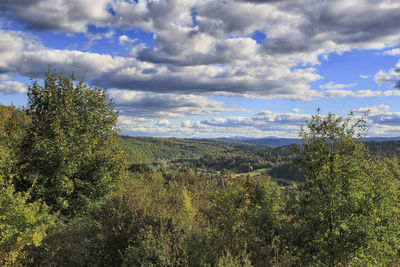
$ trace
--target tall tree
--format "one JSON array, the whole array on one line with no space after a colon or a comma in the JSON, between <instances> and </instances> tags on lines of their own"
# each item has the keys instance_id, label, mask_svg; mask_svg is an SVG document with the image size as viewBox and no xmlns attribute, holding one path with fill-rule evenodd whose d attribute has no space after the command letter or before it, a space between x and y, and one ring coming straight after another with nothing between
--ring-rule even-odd
<instances>
[{"instance_id":1,"label":"tall tree","mask_svg":"<svg viewBox=\"0 0 400 267\"><path fill-rule=\"evenodd\" d=\"M68 77L63 73L47 71L43 87L38 81L34 81L28 89L28 106L27 111L33 121L23 145L23 158L21 159L23 172L16 184L18 190L23 191L33 186L32 193L34 199L43 198L48 205L54 210L59 211L66 215L72 215L82 207L87 199L96 200L105 195L109 190L114 179L118 178L122 165L121 152L117 145L117 130L116 126L117 114L114 110L112 101L104 90L96 87L92 88L87 86L84 82L75 82L72 76Z\"/></svg>"},{"instance_id":2,"label":"tall tree","mask_svg":"<svg viewBox=\"0 0 400 267\"><path fill-rule=\"evenodd\" d=\"M306 177L305 185L300 187L299 198L299 207L296 219L300 226L300 232L298 246L303 263L310 264L322 264L330 266L352 264L391 264L398 258L399 240L400 229L397 222L400 217L399 203L399 179L400 169L397 160L386 160L380 161L372 157L362 141L366 128L365 119L352 116L345 118L331 114L324 117L319 115L313 116L299 135L304 141L298 160Z\"/></svg>"}]
</instances>

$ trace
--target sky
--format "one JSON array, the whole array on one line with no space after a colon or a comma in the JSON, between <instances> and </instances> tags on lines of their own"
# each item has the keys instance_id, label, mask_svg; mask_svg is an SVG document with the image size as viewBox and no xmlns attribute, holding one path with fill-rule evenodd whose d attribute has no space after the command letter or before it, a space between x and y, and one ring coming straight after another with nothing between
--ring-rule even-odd
<instances>
[{"instance_id":1,"label":"sky","mask_svg":"<svg viewBox=\"0 0 400 267\"><path fill-rule=\"evenodd\" d=\"M32 77L41 81L49 67L71 73L91 86L106 88L119 113L118 126L125 135L196 138L233 137L237 136L256 137L297 137L301 125L320 109L322 114L334 113L345 117L352 110L359 116L368 110L368 136L400 136L400 1L395 0L148 0L0 0L0 104L23 106L27 103L26 92Z\"/></svg>"}]
</instances>

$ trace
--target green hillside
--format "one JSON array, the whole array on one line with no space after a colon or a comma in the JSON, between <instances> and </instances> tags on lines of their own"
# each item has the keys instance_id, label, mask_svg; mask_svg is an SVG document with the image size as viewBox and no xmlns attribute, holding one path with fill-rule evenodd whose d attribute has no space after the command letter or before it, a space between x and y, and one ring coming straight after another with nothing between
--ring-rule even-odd
<instances>
[{"instance_id":1,"label":"green hillside","mask_svg":"<svg viewBox=\"0 0 400 267\"><path fill-rule=\"evenodd\" d=\"M257 146L251 144L241 143L230 143L219 141L200 139L163 138L147 137L118 136L122 148L126 153L128 163L149 163L161 161L168 161L168 162L185 159L197 159L206 154L229 151L241 150L245 149L250 150L256 148Z\"/></svg>"}]
</instances>

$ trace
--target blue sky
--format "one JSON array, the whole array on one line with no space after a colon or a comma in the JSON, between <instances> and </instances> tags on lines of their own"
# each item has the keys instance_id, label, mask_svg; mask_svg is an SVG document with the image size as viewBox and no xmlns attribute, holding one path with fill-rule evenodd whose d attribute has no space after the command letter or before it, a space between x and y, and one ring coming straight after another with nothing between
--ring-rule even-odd
<instances>
[{"instance_id":1,"label":"blue sky","mask_svg":"<svg viewBox=\"0 0 400 267\"><path fill-rule=\"evenodd\" d=\"M397 23L400 17L400 2L391 0L316 1L190 0L150 0L146 1L102 0L57 1L57 6L50 0L6 0L0 2L0 104L26 105L26 90L32 76L40 80L50 65L54 68L74 73L92 85L96 84L109 90L119 112L119 126L123 134L146 136L207 137L249 136L254 137L276 136L283 137L296 137L300 127L319 107L324 114L330 112L345 116L350 111L362 112L369 110L368 122L370 136L400 136L400 28Z\"/></svg>"}]
</instances>

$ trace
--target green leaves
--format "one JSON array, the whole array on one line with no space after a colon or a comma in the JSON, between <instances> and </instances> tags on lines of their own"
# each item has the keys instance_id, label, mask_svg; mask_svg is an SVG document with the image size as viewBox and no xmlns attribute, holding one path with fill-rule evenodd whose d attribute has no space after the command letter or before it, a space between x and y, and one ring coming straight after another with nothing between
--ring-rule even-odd
<instances>
[{"instance_id":1,"label":"green leaves","mask_svg":"<svg viewBox=\"0 0 400 267\"><path fill-rule=\"evenodd\" d=\"M38 201L33 203L29 203L29 195L27 194L15 193L14 188L10 183L2 183L0 185L0 264L12 264L19 258L21 258L21 252L24 247L28 245L38 246L46 235L47 228L51 226L54 221L54 216L49 215L47 206Z\"/></svg>"},{"instance_id":2,"label":"green leaves","mask_svg":"<svg viewBox=\"0 0 400 267\"><path fill-rule=\"evenodd\" d=\"M5 107L0 105L0 265L11 265L24 256L21 252L25 246L29 245L38 246L45 236L46 229L54 222L54 217L49 215L47 206L40 201L31 202L29 192L19 193L15 192L13 183L18 170L18 153L20 149L21 141L30 122L29 118L25 116L24 112L13 107Z\"/></svg>"},{"instance_id":3,"label":"green leaves","mask_svg":"<svg viewBox=\"0 0 400 267\"><path fill-rule=\"evenodd\" d=\"M65 215L72 215L80 211L85 204L85 199L96 200L105 195L110 189L114 180L118 179L123 163L120 150L117 145L117 131L116 127L117 115L113 108L113 104L105 91L96 87L92 88L86 86L85 82L76 82L64 74L48 71L43 87L35 80L28 89L28 113L32 120L32 124L24 141L23 152L24 156L22 161L24 169L20 184L32 185L37 176L37 186L33 187L32 194L34 199L42 198L56 211L60 211ZM18 187L17 189L22 191L26 188Z\"/></svg>"},{"instance_id":4,"label":"green leaves","mask_svg":"<svg viewBox=\"0 0 400 267\"><path fill-rule=\"evenodd\" d=\"M306 176L306 182L299 190L299 208L295 213L295 219L299 225L301 247L299 249L302 262L308 264L324 264L331 266L355 263L360 264L388 264L394 259L392 255L397 255L400 228L397 221L400 215L399 204L399 165L387 159L380 161L373 158L360 138L364 136L366 131L365 120L361 118L356 118L349 115L346 119L330 114L325 117L316 115L307 123L307 127L301 131L300 136L304 141L300 155L297 160ZM397 171L388 174L389 165ZM371 257L366 255L376 255Z\"/></svg>"},{"instance_id":5,"label":"green leaves","mask_svg":"<svg viewBox=\"0 0 400 267\"><path fill-rule=\"evenodd\" d=\"M211 206L206 212L218 244L217 252L226 249L235 255L239 255L245 247L251 255L252 254L251 260L254 264L262 266L271 265L274 260L273 251L275 238L277 238L283 218L282 213L283 206L280 189L276 184L270 181L268 177L261 177L257 179L249 177L242 177L228 180L225 189L217 191Z\"/></svg>"}]
</instances>

